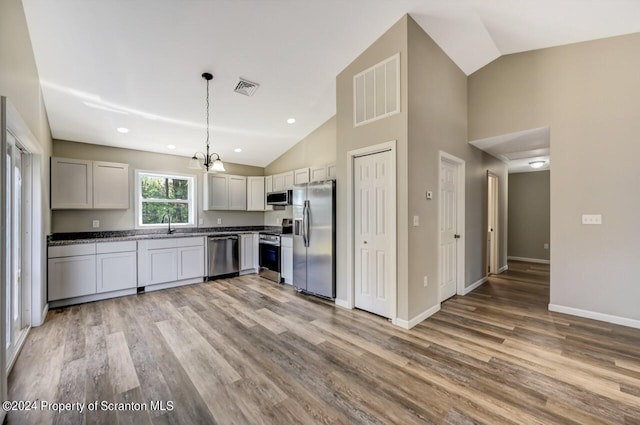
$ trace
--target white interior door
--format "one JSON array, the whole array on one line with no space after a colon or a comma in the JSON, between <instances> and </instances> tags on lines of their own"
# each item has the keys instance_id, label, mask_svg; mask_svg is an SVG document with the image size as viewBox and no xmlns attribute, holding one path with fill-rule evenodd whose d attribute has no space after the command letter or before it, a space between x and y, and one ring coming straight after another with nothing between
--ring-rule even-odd
<instances>
[{"instance_id":1,"label":"white interior door","mask_svg":"<svg viewBox=\"0 0 640 425\"><path fill-rule=\"evenodd\" d=\"M391 221L393 204L391 197L393 180L391 173L393 168L391 150L354 158L354 248L355 307L389 318L393 315L393 304L395 300L395 276L392 269L392 256L395 252L391 244L390 232L395 224Z\"/></svg>"},{"instance_id":2,"label":"white interior door","mask_svg":"<svg viewBox=\"0 0 640 425\"><path fill-rule=\"evenodd\" d=\"M458 269L458 241L460 237L458 230L458 192L460 183L458 180L458 165L444 158L440 162L440 224L439 228L440 234L440 301L443 301L455 295L457 291Z\"/></svg>"},{"instance_id":3,"label":"white interior door","mask_svg":"<svg viewBox=\"0 0 640 425\"><path fill-rule=\"evenodd\" d=\"M498 249L499 244L498 237L498 196L499 181L498 176L490 172L487 173L488 191L488 211L487 236L488 274L499 274Z\"/></svg>"}]
</instances>

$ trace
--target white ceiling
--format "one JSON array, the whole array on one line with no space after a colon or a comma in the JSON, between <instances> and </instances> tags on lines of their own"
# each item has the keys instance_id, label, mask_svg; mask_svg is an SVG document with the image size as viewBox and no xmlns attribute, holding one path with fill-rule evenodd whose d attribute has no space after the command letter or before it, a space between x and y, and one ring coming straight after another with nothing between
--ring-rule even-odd
<instances>
[{"instance_id":1,"label":"white ceiling","mask_svg":"<svg viewBox=\"0 0 640 425\"><path fill-rule=\"evenodd\" d=\"M54 138L189 156L204 148L205 130L204 96L205 86L200 73L208 71L216 76L211 85L213 147L225 161L265 166L335 114L335 76L404 14L409 13L468 75L504 54L640 31L640 0L218 0L23 0L49 120ZM262 85L253 97L246 97L232 92L240 76ZM131 129L127 135L115 132L117 126ZM298 121L291 126L285 121L292 116ZM174 152L167 149L168 143L178 146ZM243 153L234 153L233 148L243 148Z\"/></svg>"},{"instance_id":2,"label":"white ceiling","mask_svg":"<svg viewBox=\"0 0 640 425\"><path fill-rule=\"evenodd\" d=\"M550 127L543 127L471 141L468 143L486 152L507 164L509 173L531 172L549 170L551 166L550 159ZM530 162L543 161L546 163L540 168L534 169L530 165Z\"/></svg>"}]
</instances>

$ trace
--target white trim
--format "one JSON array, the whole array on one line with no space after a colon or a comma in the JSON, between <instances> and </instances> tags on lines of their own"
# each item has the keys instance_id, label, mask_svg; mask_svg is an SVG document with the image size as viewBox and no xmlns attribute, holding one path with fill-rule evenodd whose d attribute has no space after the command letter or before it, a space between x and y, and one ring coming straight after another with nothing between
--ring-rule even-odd
<instances>
[{"instance_id":1,"label":"white trim","mask_svg":"<svg viewBox=\"0 0 640 425\"><path fill-rule=\"evenodd\" d=\"M348 304L350 303L346 300L343 300L335 298L335 305L342 308L349 309L353 309L353 307Z\"/></svg>"},{"instance_id":2,"label":"white trim","mask_svg":"<svg viewBox=\"0 0 640 425\"><path fill-rule=\"evenodd\" d=\"M146 229L163 228L167 224L161 224L145 225L141 223L141 216L142 200L140 192L140 188L141 182L140 178L141 174L152 175L156 175L162 177L172 177L180 179L188 179L191 183L189 190L189 199L187 200L189 204L189 223L172 223L172 227L197 227L198 217L197 213L198 207L198 203L196 198L197 190L197 176L192 174L188 174L176 172L135 169L134 172L135 197L134 202L134 214L135 218L134 229ZM178 200L175 202L166 202L169 203L182 203Z\"/></svg>"},{"instance_id":3,"label":"white trim","mask_svg":"<svg viewBox=\"0 0 640 425\"><path fill-rule=\"evenodd\" d=\"M369 146L347 152L347 249L347 274L346 278L347 288L347 298L344 307L350 309L355 308L354 241L354 162L356 157L390 151L391 153L391 176L390 199L394 202L390 207L390 219L392 223L397 223L397 201L396 140ZM390 255L391 261L391 275L395 277L391 294L391 319L394 320L397 314L397 294L398 290L397 273L397 226L391 228L389 234L391 251Z\"/></svg>"},{"instance_id":4,"label":"white trim","mask_svg":"<svg viewBox=\"0 0 640 425\"><path fill-rule=\"evenodd\" d=\"M40 322L36 323L35 322L31 325L34 326L39 326L43 325L46 320L47 315L49 310L49 305L47 302L42 310L41 315L42 320Z\"/></svg>"},{"instance_id":5,"label":"white trim","mask_svg":"<svg viewBox=\"0 0 640 425\"><path fill-rule=\"evenodd\" d=\"M505 265L501 267L498 270L498 274L503 273L503 272L508 270L508 265Z\"/></svg>"},{"instance_id":6,"label":"white trim","mask_svg":"<svg viewBox=\"0 0 640 425\"><path fill-rule=\"evenodd\" d=\"M50 301L49 305L50 304L52 308L57 308L72 305L80 304L102 300L130 295L134 295L138 292L136 288L130 288L121 290L103 293L92 294L84 296L77 297L64 299L60 300Z\"/></svg>"},{"instance_id":7,"label":"white trim","mask_svg":"<svg viewBox=\"0 0 640 425\"><path fill-rule=\"evenodd\" d=\"M426 310L408 321L403 319L397 318L392 321L393 324L404 329L410 329L439 311L440 311L441 307L440 302L438 304Z\"/></svg>"},{"instance_id":8,"label":"white trim","mask_svg":"<svg viewBox=\"0 0 640 425\"><path fill-rule=\"evenodd\" d=\"M546 264L550 264L550 260L522 257L512 256L508 256L508 260L520 261L533 263Z\"/></svg>"},{"instance_id":9,"label":"white trim","mask_svg":"<svg viewBox=\"0 0 640 425\"><path fill-rule=\"evenodd\" d=\"M204 277L195 278L177 281L150 285L146 285L144 288L144 292L150 292L172 288L188 285L203 283L205 283Z\"/></svg>"},{"instance_id":10,"label":"white trim","mask_svg":"<svg viewBox=\"0 0 640 425\"><path fill-rule=\"evenodd\" d=\"M466 212L465 201L466 175L466 162L459 158L449 154L443 151L439 151L438 164L438 195L437 228L439 229L441 217L440 199L441 187L441 165L443 160L456 163L458 172L458 189L457 210L458 212L457 223L458 233L462 236L458 239L457 248L457 274L456 293L460 295L464 294L465 284L465 248L466 244L465 223L465 216ZM443 302L440 292L441 288L441 272L440 268L441 260L441 234L438 229L438 260L437 267L438 301Z\"/></svg>"},{"instance_id":11,"label":"white trim","mask_svg":"<svg viewBox=\"0 0 640 425\"><path fill-rule=\"evenodd\" d=\"M468 294L479 287L486 282L487 282L488 278L485 276L472 284L469 286L464 288L463 293L460 295L466 295Z\"/></svg>"},{"instance_id":12,"label":"white trim","mask_svg":"<svg viewBox=\"0 0 640 425\"><path fill-rule=\"evenodd\" d=\"M640 329L640 320L605 314L592 311L579 309L555 304L549 304L548 307L549 311L571 315L620 325Z\"/></svg>"}]
</instances>

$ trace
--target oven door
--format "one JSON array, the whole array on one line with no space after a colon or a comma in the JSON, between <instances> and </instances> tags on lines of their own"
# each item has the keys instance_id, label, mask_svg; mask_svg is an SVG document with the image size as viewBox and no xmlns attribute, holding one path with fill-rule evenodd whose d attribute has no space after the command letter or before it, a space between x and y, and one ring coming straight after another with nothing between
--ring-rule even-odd
<instances>
[{"instance_id":1,"label":"oven door","mask_svg":"<svg viewBox=\"0 0 640 425\"><path fill-rule=\"evenodd\" d=\"M278 245L262 242L261 242L259 246L260 255L259 262L260 267L279 273L281 268L280 257L280 246Z\"/></svg>"}]
</instances>

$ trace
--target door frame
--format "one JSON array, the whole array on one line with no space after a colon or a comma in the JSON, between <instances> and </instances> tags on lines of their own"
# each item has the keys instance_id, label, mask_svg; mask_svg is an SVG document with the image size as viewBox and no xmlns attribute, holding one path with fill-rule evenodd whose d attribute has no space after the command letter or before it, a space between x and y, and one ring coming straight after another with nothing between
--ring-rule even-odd
<instances>
[{"instance_id":1,"label":"door frame","mask_svg":"<svg viewBox=\"0 0 640 425\"><path fill-rule=\"evenodd\" d=\"M441 241L441 234L440 230L441 220L441 204L442 200L440 195L442 188L441 186L442 162L445 161L456 165L458 182L457 195L457 228L460 235L456 248L457 263L456 280L456 293L459 295L464 295L465 283L465 249L466 245L465 218L466 211L465 207L466 165L465 161L444 151L439 151L438 162L438 210L437 214L438 220L437 224L438 232L438 267L437 271L438 275L438 302L442 304L441 297Z\"/></svg>"},{"instance_id":2,"label":"door frame","mask_svg":"<svg viewBox=\"0 0 640 425\"><path fill-rule=\"evenodd\" d=\"M391 293L391 322L396 325L397 315L397 294L398 288L397 279L397 189L396 160L397 156L396 147L396 140L387 142L369 146L347 152L347 258L347 298L345 307L351 309L355 308L355 268L354 264L355 256L355 219L354 215L355 207L355 185L354 174L355 158L362 156L370 155L388 151L391 153L391 172L390 203L389 207L391 222L396 224L390 229L389 236L391 242L392 252L390 252L390 260L391 274L394 278Z\"/></svg>"},{"instance_id":3,"label":"door frame","mask_svg":"<svg viewBox=\"0 0 640 425\"><path fill-rule=\"evenodd\" d=\"M499 194L500 180L498 174L491 170L487 170L487 220L486 225L487 267L487 271L486 275L500 273L499 256L500 248L499 215ZM489 225L494 224L494 229L491 241L489 239ZM495 192L491 190L491 179L494 178L496 182ZM495 219L494 223L489 223L492 208L495 215ZM494 192L493 197L490 195Z\"/></svg>"}]
</instances>

